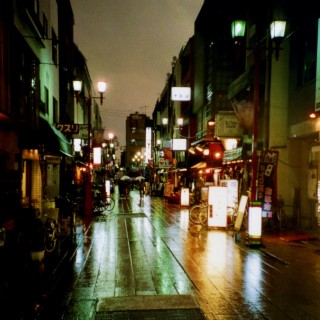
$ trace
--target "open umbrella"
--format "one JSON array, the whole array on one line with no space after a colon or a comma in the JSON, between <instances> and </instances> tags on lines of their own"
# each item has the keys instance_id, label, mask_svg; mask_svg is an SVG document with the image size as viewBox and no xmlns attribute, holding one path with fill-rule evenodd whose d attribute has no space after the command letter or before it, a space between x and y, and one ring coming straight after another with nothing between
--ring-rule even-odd
<instances>
[{"instance_id":1,"label":"open umbrella","mask_svg":"<svg viewBox=\"0 0 320 320\"><path fill-rule=\"evenodd\" d=\"M128 176L125 175L121 177L120 180L130 180L132 179Z\"/></svg>"},{"instance_id":2,"label":"open umbrella","mask_svg":"<svg viewBox=\"0 0 320 320\"><path fill-rule=\"evenodd\" d=\"M140 181L146 179L142 176L138 176L134 179L137 181Z\"/></svg>"}]
</instances>

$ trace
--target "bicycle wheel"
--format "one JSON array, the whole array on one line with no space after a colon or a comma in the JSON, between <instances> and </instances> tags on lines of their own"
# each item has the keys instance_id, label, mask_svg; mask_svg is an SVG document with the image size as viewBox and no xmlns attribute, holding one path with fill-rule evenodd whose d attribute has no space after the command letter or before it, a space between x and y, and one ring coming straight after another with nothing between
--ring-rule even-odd
<instances>
[{"instance_id":1,"label":"bicycle wheel","mask_svg":"<svg viewBox=\"0 0 320 320\"><path fill-rule=\"evenodd\" d=\"M114 206L115 206L115 202L113 198L109 197L106 199L106 210L109 211L113 210Z\"/></svg>"},{"instance_id":2,"label":"bicycle wheel","mask_svg":"<svg viewBox=\"0 0 320 320\"><path fill-rule=\"evenodd\" d=\"M208 226L208 208L206 205L204 208L203 206L200 212L199 219L199 220L201 224L201 225L206 226Z\"/></svg>"},{"instance_id":3,"label":"bicycle wheel","mask_svg":"<svg viewBox=\"0 0 320 320\"><path fill-rule=\"evenodd\" d=\"M189 212L189 219L192 223L197 224L201 223L200 222L199 217L201 210L203 207L200 205L196 205L192 206Z\"/></svg>"}]
</instances>

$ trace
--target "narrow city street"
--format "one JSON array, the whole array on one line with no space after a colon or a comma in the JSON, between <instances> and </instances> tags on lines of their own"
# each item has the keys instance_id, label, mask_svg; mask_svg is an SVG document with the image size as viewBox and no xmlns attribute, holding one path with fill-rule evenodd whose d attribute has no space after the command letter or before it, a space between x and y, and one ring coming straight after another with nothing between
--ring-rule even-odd
<instances>
[{"instance_id":1,"label":"narrow city street","mask_svg":"<svg viewBox=\"0 0 320 320\"><path fill-rule=\"evenodd\" d=\"M278 235L266 234L263 238L263 246L259 248L251 248L245 245L244 235L236 241L232 231L208 229L189 223L188 208L182 208L177 204L168 203L161 197L146 196L143 204L139 206L139 192L133 189L128 200L120 198L115 191L116 206L113 211L91 219L78 219L76 239L77 246L70 260L65 264L54 289L42 306L38 319L81 319L85 320L116 319L129 320L134 319L194 319L268 319L272 320L297 319L320 319L320 254L319 235L303 241L282 241Z\"/></svg>"}]
</instances>

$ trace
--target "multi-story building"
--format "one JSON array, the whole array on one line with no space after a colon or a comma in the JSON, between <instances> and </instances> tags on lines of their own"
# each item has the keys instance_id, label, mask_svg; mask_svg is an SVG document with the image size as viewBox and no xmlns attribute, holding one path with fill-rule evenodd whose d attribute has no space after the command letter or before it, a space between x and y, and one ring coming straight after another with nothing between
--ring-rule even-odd
<instances>
[{"instance_id":1,"label":"multi-story building","mask_svg":"<svg viewBox=\"0 0 320 320\"><path fill-rule=\"evenodd\" d=\"M1 53L3 57L1 70L6 70L1 73L1 101L1 113L9 124L1 123L1 136L3 155L1 168L3 172L2 177L6 177L10 180L15 179L15 186L13 191L3 180L2 185L5 193L15 193L15 199L13 203L19 203L21 199L29 203L33 200L41 204L41 200L46 197L51 198L59 194L60 158L62 148L66 156L71 156L71 145L64 135L55 129L54 125L59 113L59 59L58 40L59 36L58 23L58 9L56 1L3 1L1 11L3 24L1 29L2 39Z\"/></svg>"},{"instance_id":2,"label":"multi-story building","mask_svg":"<svg viewBox=\"0 0 320 320\"><path fill-rule=\"evenodd\" d=\"M150 118L145 114L141 114L137 112L128 116L126 120L126 155L125 166L128 173L136 174L137 173L142 173L145 167L148 162L147 149L151 149L151 145L147 147L147 131L150 130L150 139L151 137L151 130L152 126Z\"/></svg>"},{"instance_id":3,"label":"multi-story building","mask_svg":"<svg viewBox=\"0 0 320 320\"><path fill-rule=\"evenodd\" d=\"M320 65L317 56L319 50L317 46L319 30L320 7L318 3L309 1L302 6L285 0L259 3L250 0L240 3L234 1L223 3L216 1L205 0L195 23L195 32L186 52L190 52L190 79L186 82L176 80L177 74L183 75L185 71L177 71L173 68L162 94L157 102L153 115L155 131L161 136L167 132L173 132L175 124L173 115L179 110L183 113L184 123L187 127L188 147L195 147L199 144L206 145L210 139L219 139L225 148L224 157L220 165L227 176L241 178L241 192L246 192L249 188L256 187L256 196L263 204L269 197L269 210L265 206L264 214L268 216L270 208L277 205L277 198L281 195L286 205L286 210L295 225L314 226L318 202L318 173L319 169L318 152L318 118L311 120L307 119L307 114L311 111L319 111L319 95L317 91L317 65ZM184 111L171 101L170 96L171 87L177 84L191 87L191 99ZM282 19L287 21L285 37L276 43L270 38L270 23L275 19ZM231 25L234 20L247 20L246 35L244 39L231 39ZM236 97L244 101L255 101L243 118L234 102ZM267 179L263 179L262 169L268 165L274 169ZM161 117L172 117L168 128L162 128ZM228 140L234 140L232 151L226 149ZM181 53L176 62L183 68ZM258 111L254 122L254 110ZM214 123L213 127L208 126L209 121ZM257 177L259 184L253 184ZM265 193L272 190L272 195ZM201 158L207 162L209 158ZM192 131L196 137L194 141Z\"/></svg>"},{"instance_id":4,"label":"multi-story building","mask_svg":"<svg viewBox=\"0 0 320 320\"><path fill-rule=\"evenodd\" d=\"M74 135L72 130L80 124L88 123L86 106L78 107L71 82L79 75L79 70L86 70L85 58L75 60L76 51L73 41L73 29L74 19L70 1L40 0L16 1L9 1L5 0L0 3L0 40L1 44L0 55L1 60L0 73L0 194L1 198L0 206L27 205L36 205L41 209L44 201L53 200L62 193L68 191L74 181L74 173L75 165L74 161L73 141ZM92 129L102 129L102 122L97 103L93 103L92 110ZM87 71L85 75L88 80L88 87L91 92L92 84Z\"/></svg>"}]
</instances>

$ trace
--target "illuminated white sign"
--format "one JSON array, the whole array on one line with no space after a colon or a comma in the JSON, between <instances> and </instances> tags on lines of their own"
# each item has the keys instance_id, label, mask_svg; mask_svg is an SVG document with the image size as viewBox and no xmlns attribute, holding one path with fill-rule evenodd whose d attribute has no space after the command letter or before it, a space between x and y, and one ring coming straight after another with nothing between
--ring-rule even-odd
<instances>
[{"instance_id":1,"label":"illuminated white sign","mask_svg":"<svg viewBox=\"0 0 320 320\"><path fill-rule=\"evenodd\" d=\"M148 162L148 160L152 159L152 148L151 144L152 138L152 131L150 127L147 127L146 130L146 142L145 151L146 155L145 160L147 164Z\"/></svg>"},{"instance_id":2,"label":"illuminated white sign","mask_svg":"<svg viewBox=\"0 0 320 320\"><path fill-rule=\"evenodd\" d=\"M262 210L261 206L250 206L249 208L248 223L248 228L249 240L252 244L256 244L260 243L262 231Z\"/></svg>"},{"instance_id":3,"label":"illuminated white sign","mask_svg":"<svg viewBox=\"0 0 320 320\"><path fill-rule=\"evenodd\" d=\"M106 195L109 196L110 196L110 180L106 180L105 183L105 187Z\"/></svg>"},{"instance_id":4,"label":"illuminated white sign","mask_svg":"<svg viewBox=\"0 0 320 320\"><path fill-rule=\"evenodd\" d=\"M227 187L209 186L208 203L208 226L211 227L226 227L227 223Z\"/></svg>"},{"instance_id":5,"label":"illuminated white sign","mask_svg":"<svg viewBox=\"0 0 320 320\"><path fill-rule=\"evenodd\" d=\"M180 203L181 206L189 206L189 188L181 188L181 192Z\"/></svg>"},{"instance_id":6,"label":"illuminated white sign","mask_svg":"<svg viewBox=\"0 0 320 320\"><path fill-rule=\"evenodd\" d=\"M233 112L218 112L220 113L216 116L215 135L216 135L220 137L235 137L242 136L243 132L243 130L240 126L239 122L236 116Z\"/></svg>"},{"instance_id":7,"label":"illuminated white sign","mask_svg":"<svg viewBox=\"0 0 320 320\"><path fill-rule=\"evenodd\" d=\"M189 87L172 87L171 90L171 100L174 101L190 101L191 99L191 88Z\"/></svg>"},{"instance_id":8,"label":"illuminated white sign","mask_svg":"<svg viewBox=\"0 0 320 320\"><path fill-rule=\"evenodd\" d=\"M74 151L76 152L80 152L81 150L81 139L74 139Z\"/></svg>"},{"instance_id":9,"label":"illuminated white sign","mask_svg":"<svg viewBox=\"0 0 320 320\"><path fill-rule=\"evenodd\" d=\"M185 151L187 148L187 140L185 139L172 139L172 150L177 151Z\"/></svg>"},{"instance_id":10,"label":"illuminated white sign","mask_svg":"<svg viewBox=\"0 0 320 320\"><path fill-rule=\"evenodd\" d=\"M98 148L93 148L93 164L96 165L101 165L101 162L102 150L99 146Z\"/></svg>"}]
</instances>

